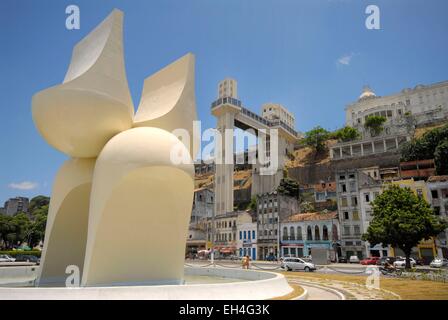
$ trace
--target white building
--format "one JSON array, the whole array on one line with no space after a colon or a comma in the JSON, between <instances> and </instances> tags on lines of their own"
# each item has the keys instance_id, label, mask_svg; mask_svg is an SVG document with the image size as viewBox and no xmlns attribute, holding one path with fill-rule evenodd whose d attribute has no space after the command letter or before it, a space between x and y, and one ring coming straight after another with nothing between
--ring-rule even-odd
<instances>
[{"instance_id":1,"label":"white building","mask_svg":"<svg viewBox=\"0 0 448 320\"><path fill-rule=\"evenodd\" d=\"M428 179L427 184L429 191L430 199L430 203L434 210L435 215L447 219L448 217L448 176L447 175L443 176L432 176ZM447 229L436 238L437 252L437 256L448 258L448 245L447 241L448 237L448 229Z\"/></svg>"},{"instance_id":2,"label":"white building","mask_svg":"<svg viewBox=\"0 0 448 320\"><path fill-rule=\"evenodd\" d=\"M279 104L273 103L267 103L263 105L262 104L261 110L263 119L264 118L272 121L277 120L279 120L283 122L289 126L290 128L294 129L295 125L295 118L293 114L286 109L286 108Z\"/></svg>"},{"instance_id":3,"label":"white building","mask_svg":"<svg viewBox=\"0 0 448 320\"><path fill-rule=\"evenodd\" d=\"M364 183L360 183L359 187L359 191L361 218L362 223L363 233L366 233L369 225L373 218L372 213L373 212L371 204L379 194L381 194L383 189L381 180L368 179L371 180ZM384 247L380 244L376 244L375 246L371 246L369 242L364 242L367 256L379 256L377 257L390 256L391 253L388 247Z\"/></svg>"},{"instance_id":4,"label":"white building","mask_svg":"<svg viewBox=\"0 0 448 320\"><path fill-rule=\"evenodd\" d=\"M237 221L237 251L239 256L242 257L248 255L253 260L257 260L257 224L249 213L245 212L241 212L238 216Z\"/></svg>"},{"instance_id":5,"label":"white building","mask_svg":"<svg viewBox=\"0 0 448 320\"><path fill-rule=\"evenodd\" d=\"M289 217L281 223L281 256L286 257L291 256L296 257L311 256L313 249L326 249L328 254L328 258L333 261L337 260L339 244L339 222L337 212L330 212L326 213L302 213L293 215Z\"/></svg>"},{"instance_id":6,"label":"white building","mask_svg":"<svg viewBox=\"0 0 448 320\"><path fill-rule=\"evenodd\" d=\"M362 93L357 101L348 105L345 109L346 113L346 125L354 127L364 124L366 117L373 115L378 115L386 117L389 121L395 119L400 118L407 114L413 115L417 122L417 124L421 123L430 122L434 120L446 118L448 114L448 81L427 85L418 85L412 89L408 88L402 90L401 92L386 96L379 97L373 92L369 86L365 86Z\"/></svg>"},{"instance_id":7,"label":"white building","mask_svg":"<svg viewBox=\"0 0 448 320\"><path fill-rule=\"evenodd\" d=\"M231 78L227 78L219 82L218 89L218 98L231 97L236 99L238 97L237 92L237 81Z\"/></svg>"}]
</instances>

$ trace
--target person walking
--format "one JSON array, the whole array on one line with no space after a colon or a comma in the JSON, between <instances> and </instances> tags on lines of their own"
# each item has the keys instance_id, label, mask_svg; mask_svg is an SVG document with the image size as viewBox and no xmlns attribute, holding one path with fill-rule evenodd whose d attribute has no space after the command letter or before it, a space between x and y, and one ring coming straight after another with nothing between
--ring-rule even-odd
<instances>
[{"instance_id":1,"label":"person walking","mask_svg":"<svg viewBox=\"0 0 448 320\"><path fill-rule=\"evenodd\" d=\"M248 257L247 255L243 257L242 262L242 268L245 269L249 269L250 260L249 255Z\"/></svg>"}]
</instances>

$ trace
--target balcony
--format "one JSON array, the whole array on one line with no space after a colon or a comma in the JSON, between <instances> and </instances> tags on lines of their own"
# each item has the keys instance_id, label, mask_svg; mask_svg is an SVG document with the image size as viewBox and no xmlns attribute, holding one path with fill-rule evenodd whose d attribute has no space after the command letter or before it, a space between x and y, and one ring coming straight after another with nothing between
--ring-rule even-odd
<instances>
[{"instance_id":1,"label":"balcony","mask_svg":"<svg viewBox=\"0 0 448 320\"><path fill-rule=\"evenodd\" d=\"M425 178L436 175L436 171L434 161L435 160L429 159L427 160L420 160L405 162L400 162L400 172L401 178Z\"/></svg>"}]
</instances>

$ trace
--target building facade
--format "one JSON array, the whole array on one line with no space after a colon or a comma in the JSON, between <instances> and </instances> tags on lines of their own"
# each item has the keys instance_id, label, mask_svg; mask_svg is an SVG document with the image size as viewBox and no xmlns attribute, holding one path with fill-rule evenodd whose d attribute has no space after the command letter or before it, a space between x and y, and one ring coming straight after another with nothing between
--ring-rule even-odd
<instances>
[{"instance_id":1,"label":"building facade","mask_svg":"<svg viewBox=\"0 0 448 320\"><path fill-rule=\"evenodd\" d=\"M214 212L214 192L207 188L197 188L194 192L192 211L190 220L190 224L199 224L203 220L212 217Z\"/></svg>"},{"instance_id":2,"label":"building facade","mask_svg":"<svg viewBox=\"0 0 448 320\"><path fill-rule=\"evenodd\" d=\"M299 210L299 204L297 199L295 198L279 194L278 192L274 191L274 192L257 195L257 232L258 260L265 260L269 257L279 257L279 229L280 221L300 211Z\"/></svg>"},{"instance_id":3,"label":"building facade","mask_svg":"<svg viewBox=\"0 0 448 320\"><path fill-rule=\"evenodd\" d=\"M255 219L247 212L242 212L238 215L237 222L237 250L239 257L248 256L253 260L257 260L257 224Z\"/></svg>"},{"instance_id":4,"label":"building facade","mask_svg":"<svg viewBox=\"0 0 448 320\"><path fill-rule=\"evenodd\" d=\"M376 115L383 116L390 120L399 119L407 115L412 115L415 120L417 125L428 123L448 118L448 81L427 85L416 85L413 89L407 88L398 93L382 97L378 96L367 86L364 87L362 93L357 101L348 105L345 109L346 113L346 125L356 127L359 125L363 125L367 117L371 115Z\"/></svg>"},{"instance_id":5,"label":"building facade","mask_svg":"<svg viewBox=\"0 0 448 320\"><path fill-rule=\"evenodd\" d=\"M328 213L306 213L296 214L289 217L281 223L281 255L285 257L289 256L296 257L311 256L313 249L326 249L330 260L336 261L339 249L339 222L337 212L330 212Z\"/></svg>"},{"instance_id":6,"label":"building facade","mask_svg":"<svg viewBox=\"0 0 448 320\"><path fill-rule=\"evenodd\" d=\"M230 212L228 213L216 215L213 220L213 218L209 218L209 226L207 229L207 239L212 243L213 249L217 258L226 256L231 255L235 255L237 252L237 222L238 212ZM214 226L212 225L214 222Z\"/></svg>"},{"instance_id":7,"label":"building facade","mask_svg":"<svg viewBox=\"0 0 448 320\"><path fill-rule=\"evenodd\" d=\"M273 103L267 103L262 105L261 109L262 117L271 121L278 120L282 121L283 122L293 129L295 128L295 119L294 114L293 114L286 109L286 108L279 104Z\"/></svg>"},{"instance_id":8,"label":"building facade","mask_svg":"<svg viewBox=\"0 0 448 320\"><path fill-rule=\"evenodd\" d=\"M16 198L11 198L6 201L4 205L4 213L9 216L12 216L20 212L28 213L29 201L29 199L25 197L14 197Z\"/></svg>"},{"instance_id":9,"label":"building facade","mask_svg":"<svg viewBox=\"0 0 448 320\"><path fill-rule=\"evenodd\" d=\"M423 198L426 202L430 203L430 197L429 192L426 181L422 180L415 181L414 179L402 179L400 180L392 181L391 183L399 186L402 188L409 188L413 193L419 197ZM417 247L412 249L412 256L418 258L423 259L427 265L429 264L437 254L435 239L432 238L428 240L421 240ZM394 248L394 256L404 256L404 252L397 248Z\"/></svg>"},{"instance_id":10,"label":"building facade","mask_svg":"<svg viewBox=\"0 0 448 320\"><path fill-rule=\"evenodd\" d=\"M373 218L372 213L372 203L378 195L380 195L383 189L383 185L382 181L370 178L371 179L366 179L360 183L359 188L360 209L361 213L361 218L363 229L363 233L366 233L369 225ZM364 242L365 248L366 256L374 256L378 257L389 256L391 255L390 249L388 246L384 246L380 244L377 244L373 246L367 241Z\"/></svg>"},{"instance_id":11,"label":"building facade","mask_svg":"<svg viewBox=\"0 0 448 320\"><path fill-rule=\"evenodd\" d=\"M434 214L446 220L448 219L448 175L442 176L433 176L428 179L427 184L429 190L430 202L434 210ZM448 247L447 243L448 233L448 229L447 229L439 235L436 240L437 254L440 257L448 258Z\"/></svg>"},{"instance_id":12,"label":"building facade","mask_svg":"<svg viewBox=\"0 0 448 320\"><path fill-rule=\"evenodd\" d=\"M366 252L365 245L361 239L363 228L360 211L359 192L359 175L364 173L357 169L349 169L336 172L336 177L338 204L338 212L341 231L340 230L341 240L341 254L348 258L353 255L357 255L360 259L366 256Z\"/></svg>"}]
</instances>

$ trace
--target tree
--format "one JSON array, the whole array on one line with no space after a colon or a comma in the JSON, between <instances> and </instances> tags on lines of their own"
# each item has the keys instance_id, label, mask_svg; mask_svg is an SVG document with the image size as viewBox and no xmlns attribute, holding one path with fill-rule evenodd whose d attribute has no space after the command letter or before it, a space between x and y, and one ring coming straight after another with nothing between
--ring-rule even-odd
<instances>
[{"instance_id":1,"label":"tree","mask_svg":"<svg viewBox=\"0 0 448 320\"><path fill-rule=\"evenodd\" d=\"M44 207L49 205L50 199L49 197L41 195L35 197L30 200L29 209L28 207L29 212L33 212L36 209Z\"/></svg>"},{"instance_id":2,"label":"tree","mask_svg":"<svg viewBox=\"0 0 448 320\"><path fill-rule=\"evenodd\" d=\"M2 214L0 214L0 239L2 243L3 241L3 246L6 248L10 248L10 244L8 240L9 239L9 235L13 232L12 217Z\"/></svg>"},{"instance_id":3,"label":"tree","mask_svg":"<svg viewBox=\"0 0 448 320\"><path fill-rule=\"evenodd\" d=\"M360 135L359 131L355 128L348 126L342 127L344 128L339 129L333 133L334 138L338 139L340 142L344 142L351 141L357 139Z\"/></svg>"},{"instance_id":4,"label":"tree","mask_svg":"<svg viewBox=\"0 0 448 320\"><path fill-rule=\"evenodd\" d=\"M325 150L325 141L329 139L330 135L328 131L323 128L319 126L317 126L311 130L307 132L306 131L305 137L302 142L307 146L311 147L312 148L317 152L315 153L319 153Z\"/></svg>"},{"instance_id":5,"label":"tree","mask_svg":"<svg viewBox=\"0 0 448 320\"><path fill-rule=\"evenodd\" d=\"M404 253L406 257L406 268L410 269L410 256L412 248L416 246L421 240L436 236L447 227L446 222L437 218L434 214L429 204L422 198L417 196L408 188L401 188L396 185L392 185L374 200L372 204L373 214L373 218L369 225L367 231L363 236L363 241L367 241L372 245L381 244L400 248Z\"/></svg>"},{"instance_id":6,"label":"tree","mask_svg":"<svg viewBox=\"0 0 448 320\"><path fill-rule=\"evenodd\" d=\"M252 212L256 212L256 208L257 200L256 196L253 196L251 199L251 200L247 208L248 209Z\"/></svg>"},{"instance_id":7,"label":"tree","mask_svg":"<svg viewBox=\"0 0 448 320\"><path fill-rule=\"evenodd\" d=\"M372 135L377 135L381 133L383 129L383 125L385 121L386 122L387 119L385 117L381 116L378 116L372 115L367 117L364 124L365 128L369 129L371 131Z\"/></svg>"},{"instance_id":8,"label":"tree","mask_svg":"<svg viewBox=\"0 0 448 320\"><path fill-rule=\"evenodd\" d=\"M277 187L277 191L280 195L281 194L296 198L298 199L299 197L299 185L296 181L289 178L283 178L280 182L279 186Z\"/></svg>"},{"instance_id":9,"label":"tree","mask_svg":"<svg viewBox=\"0 0 448 320\"><path fill-rule=\"evenodd\" d=\"M434 158L437 172L437 174L442 175L447 175L448 173L448 138L439 143L435 150L434 154Z\"/></svg>"},{"instance_id":10,"label":"tree","mask_svg":"<svg viewBox=\"0 0 448 320\"><path fill-rule=\"evenodd\" d=\"M308 201L303 201L300 205L300 212L303 213L308 213L315 212L315 208L313 204L314 203L312 203Z\"/></svg>"},{"instance_id":11,"label":"tree","mask_svg":"<svg viewBox=\"0 0 448 320\"><path fill-rule=\"evenodd\" d=\"M448 125L444 125L443 127L433 129L427 132L419 139L414 139L402 145L400 152L401 152L401 161L409 161L430 159L434 159L435 161L438 174L447 174L448 172L446 161L442 161L446 159L446 142L448 139ZM445 145L440 147L438 150L439 145Z\"/></svg>"}]
</instances>

